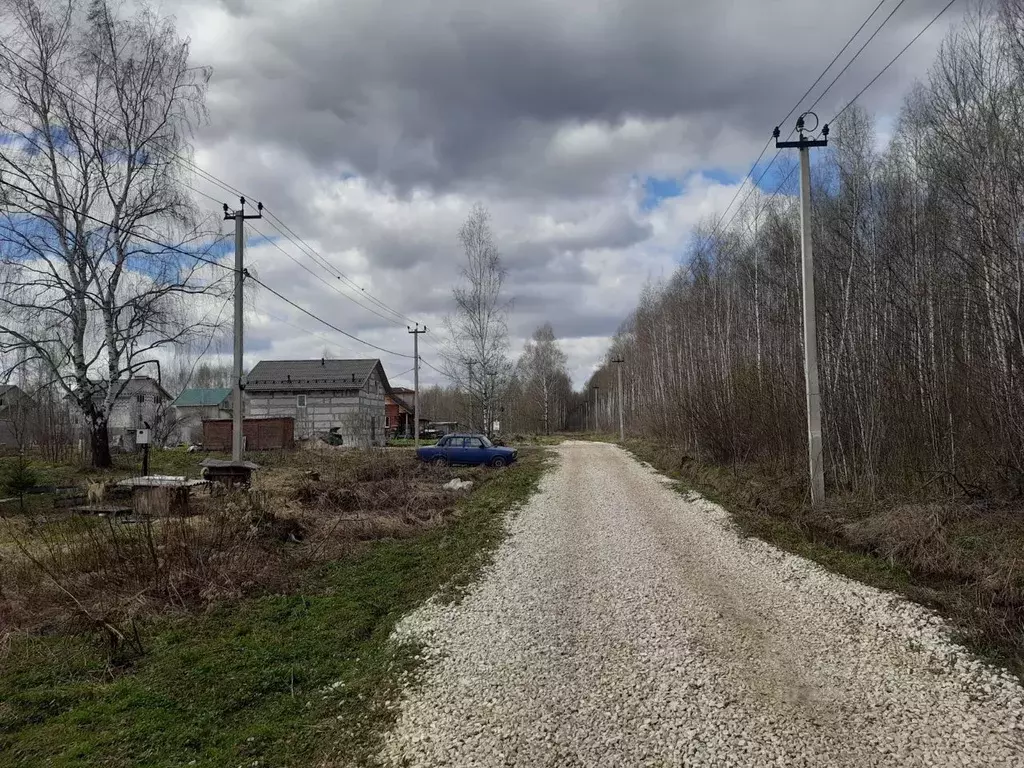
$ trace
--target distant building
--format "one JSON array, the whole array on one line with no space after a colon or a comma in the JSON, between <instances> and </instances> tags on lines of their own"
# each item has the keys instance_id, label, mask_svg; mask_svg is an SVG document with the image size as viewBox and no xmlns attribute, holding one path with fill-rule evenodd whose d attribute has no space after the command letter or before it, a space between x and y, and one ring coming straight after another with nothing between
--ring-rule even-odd
<instances>
[{"instance_id":1,"label":"distant building","mask_svg":"<svg viewBox=\"0 0 1024 768\"><path fill-rule=\"evenodd\" d=\"M194 388L183 390L172 403L176 419L175 434L179 442L199 443L203 438L202 420L228 419L232 417L232 390L228 388Z\"/></svg>"},{"instance_id":2,"label":"distant building","mask_svg":"<svg viewBox=\"0 0 1024 768\"><path fill-rule=\"evenodd\" d=\"M345 445L364 447L385 445L386 439L386 414L385 399L392 391L380 361L375 359L340 360L321 359L317 360L260 361L246 377L244 415L248 419L291 417L295 420L294 434L296 439L326 438L332 432Z\"/></svg>"},{"instance_id":3,"label":"distant building","mask_svg":"<svg viewBox=\"0 0 1024 768\"><path fill-rule=\"evenodd\" d=\"M143 429L147 423L151 429L155 429L168 418L169 405L172 399L158 381L148 376L137 376L125 381L114 382L112 387L117 394L109 415L108 424L108 433L112 447L124 450L134 450L136 430ZM75 421L83 439L88 439L88 427L82 414L78 412ZM105 397L105 382L101 382L101 389L95 396L95 400L102 401Z\"/></svg>"},{"instance_id":4,"label":"distant building","mask_svg":"<svg viewBox=\"0 0 1024 768\"><path fill-rule=\"evenodd\" d=\"M0 447L11 448L19 447L31 441L28 421L35 404L34 400L15 385L0 385Z\"/></svg>"},{"instance_id":5,"label":"distant building","mask_svg":"<svg viewBox=\"0 0 1024 768\"><path fill-rule=\"evenodd\" d=\"M415 405L414 401L415 391L404 387L394 387L389 395L385 396L386 413L385 420L385 427L390 437L413 437L414 409ZM421 414L419 419L421 434L430 420Z\"/></svg>"}]
</instances>

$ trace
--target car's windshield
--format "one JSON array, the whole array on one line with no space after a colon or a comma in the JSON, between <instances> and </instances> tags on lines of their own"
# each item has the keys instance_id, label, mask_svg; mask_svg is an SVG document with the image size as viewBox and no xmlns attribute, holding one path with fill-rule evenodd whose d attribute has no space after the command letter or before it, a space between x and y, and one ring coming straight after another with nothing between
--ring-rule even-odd
<instances>
[{"instance_id":1,"label":"car's windshield","mask_svg":"<svg viewBox=\"0 0 1024 768\"><path fill-rule=\"evenodd\" d=\"M487 448L489 448L494 447L490 440L485 436L480 436L481 441L482 439L483 445Z\"/></svg>"}]
</instances>

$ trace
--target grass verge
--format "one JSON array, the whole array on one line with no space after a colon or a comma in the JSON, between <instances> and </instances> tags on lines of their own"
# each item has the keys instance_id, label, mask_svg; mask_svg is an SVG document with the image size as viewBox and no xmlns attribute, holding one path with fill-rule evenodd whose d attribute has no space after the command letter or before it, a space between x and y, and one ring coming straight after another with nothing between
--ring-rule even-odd
<instances>
[{"instance_id":1,"label":"grass verge","mask_svg":"<svg viewBox=\"0 0 1024 768\"><path fill-rule=\"evenodd\" d=\"M463 500L450 521L413 537L367 543L357 554L319 567L304 576L297 594L259 596L220 604L202 614L179 618L157 618L144 628L146 653L120 668L100 644L84 635L10 636L0 655L0 766L312 766L372 765L380 735L395 717L389 704L399 693L403 678L418 666L416 646L395 646L389 639L396 620L439 590L452 600L476 577L503 536L503 512L531 496L545 468L545 453L528 450L519 462Z\"/></svg>"},{"instance_id":2,"label":"grass verge","mask_svg":"<svg viewBox=\"0 0 1024 768\"><path fill-rule=\"evenodd\" d=\"M1024 677L1024 579L1019 554L1024 546L1024 522L1019 503L974 502L945 496L928 499L874 498L848 493L834 493L825 504L812 509L807 502L805 477L799 473L749 465L728 468L697 462L681 447L628 440L626 447L638 458L728 510L740 531L823 565L830 570L885 590L898 592L943 614L951 623L961 642L986 658Z\"/></svg>"}]
</instances>

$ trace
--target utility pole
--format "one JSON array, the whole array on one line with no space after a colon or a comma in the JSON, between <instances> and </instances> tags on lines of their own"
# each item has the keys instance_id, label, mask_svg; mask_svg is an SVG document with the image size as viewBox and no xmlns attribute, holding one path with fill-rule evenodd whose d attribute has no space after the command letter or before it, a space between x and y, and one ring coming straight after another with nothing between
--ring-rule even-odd
<instances>
[{"instance_id":1,"label":"utility pole","mask_svg":"<svg viewBox=\"0 0 1024 768\"><path fill-rule=\"evenodd\" d=\"M593 427L595 434L599 429L598 402L598 397L599 385L595 384L593 385L594 395L593 423Z\"/></svg>"},{"instance_id":2,"label":"utility pole","mask_svg":"<svg viewBox=\"0 0 1024 768\"><path fill-rule=\"evenodd\" d=\"M489 438L493 438L494 434L493 427L497 410L496 397L496 387L495 380L498 374L498 371L486 371L488 386L488 392L487 401L488 405L487 412L487 434Z\"/></svg>"},{"instance_id":3,"label":"utility pole","mask_svg":"<svg viewBox=\"0 0 1024 768\"><path fill-rule=\"evenodd\" d=\"M780 129L776 127L773 133L777 148L799 148L801 181L800 187L804 341L807 414L809 444L810 492L812 506L824 502L825 494L823 466L819 379L818 374L813 262L809 149L813 147L826 147L829 130L828 124L823 126L820 140L805 137L805 116L814 116L816 130L819 118L810 111L799 116L796 125L798 141L779 141Z\"/></svg>"},{"instance_id":4,"label":"utility pole","mask_svg":"<svg viewBox=\"0 0 1024 768\"><path fill-rule=\"evenodd\" d=\"M243 354L243 281L245 273L243 254L244 246L244 220L262 218L262 202L257 203L257 214L246 214L244 210L246 202L244 197L240 197L240 209L230 212L226 203L223 207L225 220L233 219L235 223L234 313L234 337L232 419L232 462L240 462L242 458L243 426L242 366Z\"/></svg>"},{"instance_id":5,"label":"utility pole","mask_svg":"<svg viewBox=\"0 0 1024 768\"><path fill-rule=\"evenodd\" d=\"M468 361L469 381L469 395L470 399L469 422L469 427L470 431L475 431L475 397L473 389L473 375L474 361L470 360Z\"/></svg>"},{"instance_id":6,"label":"utility pole","mask_svg":"<svg viewBox=\"0 0 1024 768\"><path fill-rule=\"evenodd\" d=\"M426 326L420 329L417 322L415 329L407 329L409 333L414 335L414 442L414 447L419 448L419 410L418 406L419 384L419 371L418 336L428 330Z\"/></svg>"},{"instance_id":7,"label":"utility pole","mask_svg":"<svg viewBox=\"0 0 1024 768\"><path fill-rule=\"evenodd\" d=\"M616 364L618 392L619 428L620 442L624 443L624 405L623 400L622 371L621 364L625 362L623 358L616 358L611 360L612 363Z\"/></svg>"}]
</instances>

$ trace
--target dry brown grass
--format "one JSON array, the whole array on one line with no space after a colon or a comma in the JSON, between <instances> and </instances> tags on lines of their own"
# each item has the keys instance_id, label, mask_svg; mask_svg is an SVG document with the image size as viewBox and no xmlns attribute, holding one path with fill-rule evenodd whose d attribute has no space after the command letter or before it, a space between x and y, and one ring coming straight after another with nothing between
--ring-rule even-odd
<instances>
[{"instance_id":1,"label":"dry brown grass","mask_svg":"<svg viewBox=\"0 0 1024 768\"><path fill-rule=\"evenodd\" d=\"M56 512L41 520L10 518L0 520L0 633L100 630L116 653L142 648L137 621L154 614L198 610L215 602L255 593L285 591L294 586L308 567L346 555L366 540L407 536L444 518L453 508L458 495L440 489L453 475L485 481L488 471L437 469L417 462L412 454L389 451L348 451L316 456L288 455L286 463L257 472L251 490L192 497L188 516L168 514L168 505L152 497L129 518L92 518Z\"/></svg>"}]
</instances>

